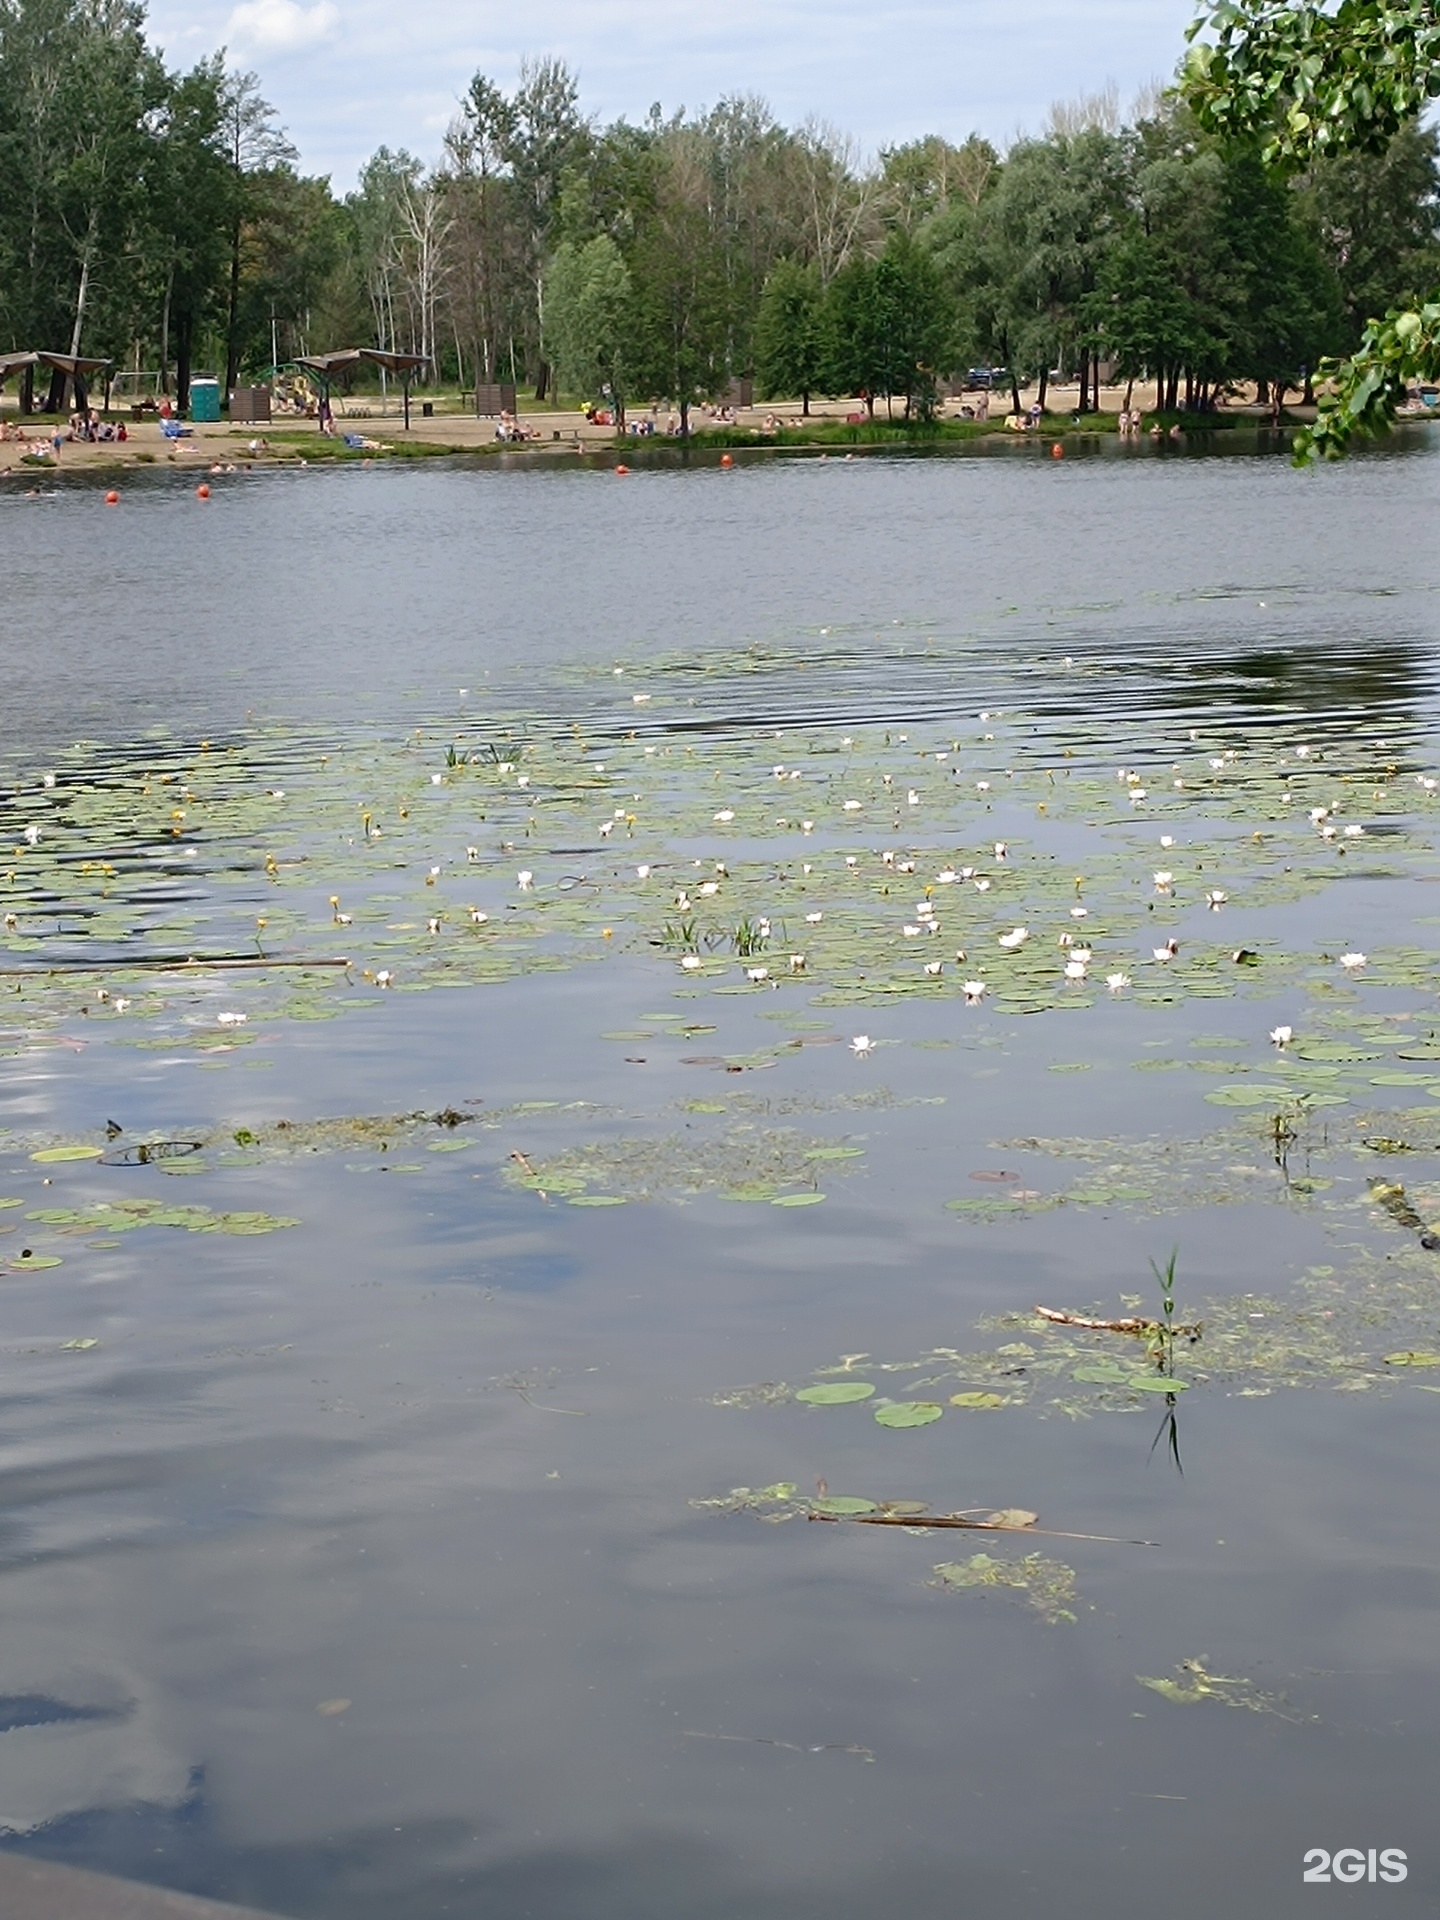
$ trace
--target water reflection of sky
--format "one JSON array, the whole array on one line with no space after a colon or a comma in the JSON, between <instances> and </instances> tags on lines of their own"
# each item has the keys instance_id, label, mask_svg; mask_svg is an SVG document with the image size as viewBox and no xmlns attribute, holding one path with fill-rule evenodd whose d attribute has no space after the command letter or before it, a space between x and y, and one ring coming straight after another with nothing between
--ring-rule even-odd
<instances>
[{"instance_id":1,"label":"water reflection of sky","mask_svg":"<svg viewBox=\"0 0 1440 1920\"><path fill-rule=\"evenodd\" d=\"M219 1117L411 1112L471 1101L504 1120L452 1155L407 1146L408 1174L359 1149L192 1175L56 1166L48 1193L24 1152L0 1158L7 1192L55 1205L118 1191L298 1216L300 1228L253 1238L144 1232L9 1288L0 1381L0 1815L26 1847L299 1916L857 1917L893 1905L1046 1913L1296 1914L1306 1846L1408 1846L1413 1870L1385 1910L1429 1911L1436 1515L1427 1452L1430 1395L1202 1394L1180 1407L1184 1479L1151 1455L1152 1417L951 1416L926 1434L886 1433L854 1409L717 1407L725 1388L802 1378L846 1352L895 1357L974 1342L977 1319L1044 1300L1114 1300L1175 1243L1191 1296L1277 1289L1336 1253L1333 1225L1262 1160L1249 1203L1148 1217L1105 1207L972 1227L939 1207L1017 1136L1192 1138L1217 1124L1199 1076L1130 1072L1147 1045L1260 1033L1264 1003L1121 1006L979 1026L953 1001L838 1012L886 1043L863 1065L842 1045L795 1050L739 1082L768 1123L866 1146L820 1208L789 1213L717 1198L583 1212L501 1184L508 1154L688 1124L681 1102L734 1086L670 1048L600 1040L667 1002L673 976L640 952L605 968L386 1001L383 1021L277 1025L202 1080L196 1059L98 1045L7 1063L3 1119L15 1130L202 1129ZM1382 725L1423 752L1433 692L1433 460L1406 455L1303 477L1273 459L795 463L725 476L358 472L255 477L200 511L186 491L136 487L109 517L83 492L0 507L23 532L10 604L55 640L12 661L11 754L22 760L84 732L122 748L161 720L183 733L282 713L312 731L409 727L468 685L614 717L611 660L660 655L701 728L943 717L996 701L1103 768L1152 716L1156 738L1302 716L1317 740ZM1159 1541L1157 1548L1037 1540L1076 1567L1080 1621L1051 1629L998 1597L939 1594L924 1583L954 1538L697 1512L690 1498L819 1476L833 1489L954 1507L1024 1505L1065 1530ZM1135 1685L1192 1655L1288 1696L1308 1721L1167 1703ZM1356 942L1431 941L1410 879L1351 888ZM738 1056L776 1041L759 1000L714 1000L708 1050ZM52 583L80 528L96 564L56 608ZM1334 903L1267 910L1305 944ZM569 1121L515 1111L527 1099L595 1103ZM859 1073L894 1101L844 1106ZM94 1355L54 1350L100 1331Z\"/></svg>"}]
</instances>

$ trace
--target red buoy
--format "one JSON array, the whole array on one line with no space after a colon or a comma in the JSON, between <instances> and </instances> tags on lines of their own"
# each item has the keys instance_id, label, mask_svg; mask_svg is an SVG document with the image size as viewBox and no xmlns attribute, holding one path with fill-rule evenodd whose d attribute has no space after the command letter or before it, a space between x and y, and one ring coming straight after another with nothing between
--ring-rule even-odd
<instances>
[{"instance_id":1,"label":"red buoy","mask_svg":"<svg viewBox=\"0 0 1440 1920\"><path fill-rule=\"evenodd\" d=\"M1061 443L1057 442L1052 444L1051 451L1052 458L1059 459L1063 457L1063 447Z\"/></svg>"},{"instance_id":2,"label":"red buoy","mask_svg":"<svg viewBox=\"0 0 1440 1920\"><path fill-rule=\"evenodd\" d=\"M207 483L201 483L197 488L197 497L201 500L208 500L211 496L211 490Z\"/></svg>"},{"instance_id":3,"label":"red buoy","mask_svg":"<svg viewBox=\"0 0 1440 1920\"><path fill-rule=\"evenodd\" d=\"M110 490L105 493L105 504L113 506L119 503L119 495L118 491Z\"/></svg>"},{"instance_id":4,"label":"red buoy","mask_svg":"<svg viewBox=\"0 0 1440 1920\"><path fill-rule=\"evenodd\" d=\"M723 468L728 468L733 466L733 458L731 454L727 452L721 455L720 464Z\"/></svg>"},{"instance_id":5,"label":"red buoy","mask_svg":"<svg viewBox=\"0 0 1440 1920\"><path fill-rule=\"evenodd\" d=\"M623 464L618 464L614 469L615 474L622 476L629 474L629 467Z\"/></svg>"}]
</instances>

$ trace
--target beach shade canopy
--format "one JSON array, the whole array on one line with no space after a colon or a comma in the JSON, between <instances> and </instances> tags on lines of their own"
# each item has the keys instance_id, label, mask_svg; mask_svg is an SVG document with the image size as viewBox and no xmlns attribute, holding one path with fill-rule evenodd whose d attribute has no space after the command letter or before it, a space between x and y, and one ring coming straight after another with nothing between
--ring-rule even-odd
<instances>
[{"instance_id":1,"label":"beach shade canopy","mask_svg":"<svg viewBox=\"0 0 1440 1920\"><path fill-rule=\"evenodd\" d=\"M409 431L409 381L412 373L429 364L429 356L369 347L354 347L321 354L297 356L292 364L315 374L328 386L332 376L361 364L375 364L389 373L401 375L404 406L404 426Z\"/></svg>"},{"instance_id":2,"label":"beach shade canopy","mask_svg":"<svg viewBox=\"0 0 1440 1920\"><path fill-rule=\"evenodd\" d=\"M91 376L113 364L109 358L36 350L26 350L0 354L0 385L14 372L22 372L21 411L27 413L33 409L33 370L38 365L47 366L52 372L51 392L45 411L57 411L63 399L65 380L73 381L77 411L89 405L86 387Z\"/></svg>"}]
</instances>

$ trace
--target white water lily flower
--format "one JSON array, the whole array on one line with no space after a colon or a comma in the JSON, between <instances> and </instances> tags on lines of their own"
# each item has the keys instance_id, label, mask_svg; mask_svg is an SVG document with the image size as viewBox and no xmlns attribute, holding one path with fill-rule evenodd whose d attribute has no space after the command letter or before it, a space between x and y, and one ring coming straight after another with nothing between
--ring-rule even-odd
<instances>
[{"instance_id":1,"label":"white water lily flower","mask_svg":"<svg viewBox=\"0 0 1440 1920\"><path fill-rule=\"evenodd\" d=\"M848 869L854 869L858 864L858 858L855 856L845 856L845 863Z\"/></svg>"},{"instance_id":2,"label":"white water lily flower","mask_svg":"<svg viewBox=\"0 0 1440 1920\"><path fill-rule=\"evenodd\" d=\"M728 823L735 818L733 809L723 809L713 814L713 820L718 823Z\"/></svg>"},{"instance_id":3,"label":"white water lily flower","mask_svg":"<svg viewBox=\"0 0 1440 1920\"><path fill-rule=\"evenodd\" d=\"M905 924L902 928L903 935L906 939L919 937L921 933L921 926L912 924Z\"/></svg>"},{"instance_id":4,"label":"white water lily flower","mask_svg":"<svg viewBox=\"0 0 1440 1920\"><path fill-rule=\"evenodd\" d=\"M1168 849L1174 846L1174 836L1167 834L1160 836L1159 845L1164 849Z\"/></svg>"},{"instance_id":5,"label":"white water lily flower","mask_svg":"<svg viewBox=\"0 0 1440 1920\"><path fill-rule=\"evenodd\" d=\"M753 983L761 983L769 978L769 968L761 966L746 969L746 977Z\"/></svg>"},{"instance_id":6,"label":"white water lily flower","mask_svg":"<svg viewBox=\"0 0 1440 1920\"><path fill-rule=\"evenodd\" d=\"M842 803L842 810L849 811L860 810L862 804L859 800L847 800Z\"/></svg>"},{"instance_id":7,"label":"white water lily flower","mask_svg":"<svg viewBox=\"0 0 1440 1920\"><path fill-rule=\"evenodd\" d=\"M801 824L802 832L806 834L812 833L814 828L814 824L813 820L802 820Z\"/></svg>"},{"instance_id":8,"label":"white water lily flower","mask_svg":"<svg viewBox=\"0 0 1440 1920\"><path fill-rule=\"evenodd\" d=\"M1350 824L1345 827L1344 831L1345 837L1359 837L1363 835L1365 830L1361 824Z\"/></svg>"},{"instance_id":9,"label":"white water lily flower","mask_svg":"<svg viewBox=\"0 0 1440 1920\"><path fill-rule=\"evenodd\" d=\"M1309 812L1309 817L1312 823L1318 825L1329 817L1330 809L1324 806L1311 808Z\"/></svg>"},{"instance_id":10,"label":"white water lily flower","mask_svg":"<svg viewBox=\"0 0 1440 1920\"><path fill-rule=\"evenodd\" d=\"M897 862L896 872L908 874L914 872L916 864L913 860Z\"/></svg>"},{"instance_id":11,"label":"white water lily flower","mask_svg":"<svg viewBox=\"0 0 1440 1920\"><path fill-rule=\"evenodd\" d=\"M973 884L976 890L982 893L991 889L992 883L988 878L980 877L974 879Z\"/></svg>"},{"instance_id":12,"label":"white water lily flower","mask_svg":"<svg viewBox=\"0 0 1440 1920\"><path fill-rule=\"evenodd\" d=\"M1019 950L1029 938L1029 933L1026 927L1020 926L1012 929L1009 933L999 936L999 943L1001 947L1009 951Z\"/></svg>"},{"instance_id":13,"label":"white water lily flower","mask_svg":"<svg viewBox=\"0 0 1440 1920\"><path fill-rule=\"evenodd\" d=\"M375 974L375 984L380 988L384 989L388 988L393 984L394 976L390 970L381 970Z\"/></svg>"},{"instance_id":14,"label":"white water lily flower","mask_svg":"<svg viewBox=\"0 0 1440 1920\"><path fill-rule=\"evenodd\" d=\"M882 852L881 856L882 864L888 867L894 867L896 857L894 850L887 850Z\"/></svg>"},{"instance_id":15,"label":"white water lily flower","mask_svg":"<svg viewBox=\"0 0 1440 1920\"><path fill-rule=\"evenodd\" d=\"M1206 893L1206 902L1210 909L1218 911L1225 903L1228 897L1225 891L1218 889L1213 889Z\"/></svg>"},{"instance_id":16,"label":"white water lily flower","mask_svg":"<svg viewBox=\"0 0 1440 1920\"><path fill-rule=\"evenodd\" d=\"M757 919L757 930L761 937L768 939L771 934L771 924L768 919L762 916Z\"/></svg>"},{"instance_id":17,"label":"white water lily flower","mask_svg":"<svg viewBox=\"0 0 1440 1920\"><path fill-rule=\"evenodd\" d=\"M649 703L652 696L647 693L637 693L632 695L632 702L637 705Z\"/></svg>"},{"instance_id":18,"label":"white water lily flower","mask_svg":"<svg viewBox=\"0 0 1440 1920\"><path fill-rule=\"evenodd\" d=\"M1174 874L1167 870L1161 870L1153 873L1153 879L1156 890L1160 892L1168 892L1173 886Z\"/></svg>"},{"instance_id":19,"label":"white water lily flower","mask_svg":"<svg viewBox=\"0 0 1440 1920\"><path fill-rule=\"evenodd\" d=\"M1106 976L1106 986L1113 993L1121 992L1132 984L1130 977L1122 972L1116 972Z\"/></svg>"},{"instance_id":20,"label":"white water lily flower","mask_svg":"<svg viewBox=\"0 0 1440 1920\"><path fill-rule=\"evenodd\" d=\"M52 772L46 772L42 777L42 784L46 789L54 788L56 784L56 775Z\"/></svg>"},{"instance_id":21,"label":"white water lily flower","mask_svg":"<svg viewBox=\"0 0 1440 1920\"><path fill-rule=\"evenodd\" d=\"M858 1057L865 1057L873 1050L873 1043L869 1035L857 1035L852 1040L850 1044L852 1052Z\"/></svg>"},{"instance_id":22,"label":"white water lily flower","mask_svg":"<svg viewBox=\"0 0 1440 1920\"><path fill-rule=\"evenodd\" d=\"M1270 1031L1269 1038L1275 1046L1282 1049L1287 1046L1293 1037L1293 1028L1288 1025L1279 1025L1274 1029Z\"/></svg>"},{"instance_id":23,"label":"white water lily flower","mask_svg":"<svg viewBox=\"0 0 1440 1920\"><path fill-rule=\"evenodd\" d=\"M427 923L428 932L432 935L438 934L440 930L441 922L439 917L430 917Z\"/></svg>"},{"instance_id":24,"label":"white water lily flower","mask_svg":"<svg viewBox=\"0 0 1440 1920\"><path fill-rule=\"evenodd\" d=\"M652 868L647 864L641 864L636 867L636 872L637 878L643 881L649 877Z\"/></svg>"},{"instance_id":25,"label":"white water lily flower","mask_svg":"<svg viewBox=\"0 0 1440 1920\"><path fill-rule=\"evenodd\" d=\"M124 997L117 997L113 1002L113 1008L118 1013L122 1013L127 1009L130 1004L129 999Z\"/></svg>"},{"instance_id":26,"label":"white water lily flower","mask_svg":"<svg viewBox=\"0 0 1440 1920\"><path fill-rule=\"evenodd\" d=\"M789 958L789 966L792 973L799 973L805 971L806 965L806 956L802 954L792 954Z\"/></svg>"},{"instance_id":27,"label":"white water lily flower","mask_svg":"<svg viewBox=\"0 0 1440 1920\"><path fill-rule=\"evenodd\" d=\"M702 897L710 897L716 895L720 889L717 881L706 881L700 886L699 891Z\"/></svg>"},{"instance_id":28,"label":"white water lily flower","mask_svg":"<svg viewBox=\"0 0 1440 1920\"><path fill-rule=\"evenodd\" d=\"M684 955L680 962L682 969L689 971L698 970L703 964L698 956L691 954Z\"/></svg>"},{"instance_id":29,"label":"white water lily flower","mask_svg":"<svg viewBox=\"0 0 1440 1920\"><path fill-rule=\"evenodd\" d=\"M1137 786L1130 789L1129 797L1132 803L1142 802L1148 798L1148 794L1146 789Z\"/></svg>"},{"instance_id":30,"label":"white water lily flower","mask_svg":"<svg viewBox=\"0 0 1440 1920\"><path fill-rule=\"evenodd\" d=\"M479 851L477 847L467 845L466 852L467 863L473 864L477 864L479 860Z\"/></svg>"},{"instance_id":31,"label":"white water lily flower","mask_svg":"<svg viewBox=\"0 0 1440 1920\"><path fill-rule=\"evenodd\" d=\"M1071 919L1081 920L1087 917L1089 910L1082 906L1076 906L1069 910Z\"/></svg>"},{"instance_id":32,"label":"white water lily flower","mask_svg":"<svg viewBox=\"0 0 1440 1920\"><path fill-rule=\"evenodd\" d=\"M985 981L972 980L964 983L964 992L967 1004L978 1004L986 992L986 985Z\"/></svg>"},{"instance_id":33,"label":"white water lily flower","mask_svg":"<svg viewBox=\"0 0 1440 1920\"><path fill-rule=\"evenodd\" d=\"M1062 931L1057 939L1057 945L1063 949L1070 948L1073 944L1073 935L1067 931Z\"/></svg>"},{"instance_id":34,"label":"white water lily flower","mask_svg":"<svg viewBox=\"0 0 1440 1920\"><path fill-rule=\"evenodd\" d=\"M926 918L934 916L935 909L930 900L925 899L916 903L915 910L917 917Z\"/></svg>"},{"instance_id":35,"label":"white water lily flower","mask_svg":"<svg viewBox=\"0 0 1440 1920\"><path fill-rule=\"evenodd\" d=\"M1320 829L1320 836L1328 841L1337 837L1337 828L1332 824L1325 824Z\"/></svg>"},{"instance_id":36,"label":"white water lily flower","mask_svg":"<svg viewBox=\"0 0 1440 1920\"><path fill-rule=\"evenodd\" d=\"M1088 965L1094 955L1091 948L1080 946L1073 948L1071 957L1075 960Z\"/></svg>"},{"instance_id":37,"label":"white water lily flower","mask_svg":"<svg viewBox=\"0 0 1440 1920\"><path fill-rule=\"evenodd\" d=\"M518 775L516 781L517 787L522 790L528 789L530 782L530 776L526 775Z\"/></svg>"},{"instance_id":38,"label":"white water lily flower","mask_svg":"<svg viewBox=\"0 0 1440 1920\"><path fill-rule=\"evenodd\" d=\"M1210 762L1211 770L1223 770L1225 763L1224 757L1211 757Z\"/></svg>"},{"instance_id":39,"label":"white water lily flower","mask_svg":"<svg viewBox=\"0 0 1440 1920\"><path fill-rule=\"evenodd\" d=\"M807 924L819 924L823 917L821 910L816 910L807 914L805 917Z\"/></svg>"},{"instance_id":40,"label":"white water lily flower","mask_svg":"<svg viewBox=\"0 0 1440 1920\"><path fill-rule=\"evenodd\" d=\"M976 788L977 792L988 792L990 789L990 782L986 781L976 781Z\"/></svg>"},{"instance_id":41,"label":"white water lily flower","mask_svg":"<svg viewBox=\"0 0 1440 1920\"><path fill-rule=\"evenodd\" d=\"M916 790L910 789L907 794L907 803L911 806L917 806L920 802L920 795Z\"/></svg>"},{"instance_id":42,"label":"white water lily flower","mask_svg":"<svg viewBox=\"0 0 1440 1920\"><path fill-rule=\"evenodd\" d=\"M939 961L932 961L924 964L924 971L927 976L937 976L941 974L943 967L943 962Z\"/></svg>"},{"instance_id":43,"label":"white water lily flower","mask_svg":"<svg viewBox=\"0 0 1440 1920\"><path fill-rule=\"evenodd\" d=\"M488 915L478 908L472 907L469 910L470 919L473 924L479 925L486 924L488 920Z\"/></svg>"},{"instance_id":44,"label":"white water lily flower","mask_svg":"<svg viewBox=\"0 0 1440 1920\"><path fill-rule=\"evenodd\" d=\"M443 776L438 773L432 773L430 777L430 784L438 786L443 783Z\"/></svg>"},{"instance_id":45,"label":"white water lily flower","mask_svg":"<svg viewBox=\"0 0 1440 1920\"><path fill-rule=\"evenodd\" d=\"M597 827L597 832L600 837L608 837L613 830L614 820L607 820L599 823Z\"/></svg>"},{"instance_id":46,"label":"white water lily flower","mask_svg":"<svg viewBox=\"0 0 1440 1920\"><path fill-rule=\"evenodd\" d=\"M936 883L945 885L954 884L958 877L956 871L950 868L944 868L936 875Z\"/></svg>"},{"instance_id":47,"label":"white water lily flower","mask_svg":"<svg viewBox=\"0 0 1440 1920\"><path fill-rule=\"evenodd\" d=\"M1296 746L1295 751L1297 757L1304 758L1309 756L1312 750L1308 745Z\"/></svg>"},{"instance_id":48,"label":"white water lily flower","mask_svg":"<svg viewBox=\"0 0 1440 1920\"><path fill-rule=\"evenodd\" d=\"M24 828L24 839L32 846L38 844L41 834L41 829L37 826L31 825Z\"/></svg>"},{"instance_id":49,"label":"white water lily flower","mask_svg":"<svg viewBox=\"0 0 1440 1920\"><path fill-rule=\"evenodd\" d=\"M1077 959L1072 959L1066 963L1064 970L1064 976L1067 980L1076 981L1084 980L1087 976L1088 969L1085 963Z\"/></svg>"},{"instance_id":50,"label":"white water lily flower","mask_svg":"<svg viewBox=\"0 0 1440 1920\"><path fill-rule=\"evenodd\" d=\"M232 1026L245 1023L247 1016L243 1012L221 1012L217 1017L217 1023L226 1026Z\"/></svg>"},{"instance_id":51,"label":"white water lily flower","mask_svg":"<svg viewBox=\"0 0 1440 1920\"><path fill-rule=\"evenodd\" d=\"M517 882L520 890L530 890L533 884L533 873L529 870L520 870L517 875Z\"/></svg>"},{"instance_id":52,"label":"white water lily flower","mask_svg":"<svg viewBox=\"0 0 1440 1920\"><path fill-rule=\"evenodd\" d=\"M1007 843L1000 841L994 842L994 858L998 861L1003 861L1007 858L1008 852L1008 848Z\"/></svg>"},{"instance_id":53,"label":"white water lily flower","mask_svg":"<svg viewBox=\"0 0 1440 1920\"><path fill-rule=\"evenodd\" d=\"M888 788L893 785L893 776L887 773L882 775L882 784Z\"/></svg>"},{"instance_id":54,"label":"white water lily flower","mask_svg":"<svg viewBox=\"0 0 1440 1920\"><path fill-rule=\"evenodd\" d=\"M1340 957L1339 964L1347 970L1354 971L1364 967L1367 963L1367 955L1358 952L1345 954Z\"/></svg>"},{"instance_id":55,"label":"white water lily flower","mask_svg":"<svg viewBox=\"0 0 1440 1920\"><path fill-rule=\"evenodd\" d=\"M1420 776L1417 783L1428 793L1435 792L1438 783L1436 779L1432 777Z\"/></svg>"},{"instance_id":56,"label":"white water lily flower","mask_svg":"<svg viewBox=\"0 0 1440 1920\"><path fill-rule=\"evenodd\" d=\"M1178 942L1171 936L1163 946L1152 950L1153 958L1157 961L1163 963L1171 961L1179 952Z\"/></svg>"}]
</instances>

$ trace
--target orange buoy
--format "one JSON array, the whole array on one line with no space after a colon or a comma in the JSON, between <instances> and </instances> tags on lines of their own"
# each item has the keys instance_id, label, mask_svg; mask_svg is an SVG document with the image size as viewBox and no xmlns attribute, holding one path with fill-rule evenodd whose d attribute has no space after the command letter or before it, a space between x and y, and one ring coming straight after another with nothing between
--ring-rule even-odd
<instances>
[{"instance_id":1,"label":"orange buoy","mask_svg":"<svg viewBox=\"0 0 1440 1920\"><path fill-rule=\"evenodd\" d=\"M119 495L118 491L110 490L105 493L105 504L114 506L119 503Z\"/></svg>"},{"instance_id":2,"label":"orange buoy","mask_svg":"<svg viewBox=\"0 0 1440 1920\"><path fill-rule=\"evenodd\" d=\"M1051 451L1052 458L1059 459L1063 457L1064 450L1061 443L1057 442L1052 444Z\"/></svg>"},{"instance_id":3,"label":"orange buoy","mask_svg":"<svg viewBox=\"0 0 1440 1920\"><path fill-rule=\"evenodd\" d=\"M623 476L629 474L629 467L623 464L619 464L614 468L614 472L618 475Z\"/></svg>"},{"instance_id":4,"label":"orange buoy","mask_svg":"<svg viewBox=\"0 0 1440 1920\"><path fill-rule=\"evenodd\" d=\"M201 500L208 500L211 496L211 490L207 483L202 483L197 488L197 497Z\"/></svg>"},{"instance_id":5,"label":"orange buoy","mask_svg":"<svg viewBox=\"0 0 1440 1920\"><path fill-rule=\"evenodd\" d=\"M722 468L728 468L733 466L733 458L731 454L727 452L721 455L720 464Z\"/></svg>"}]
</instances>

